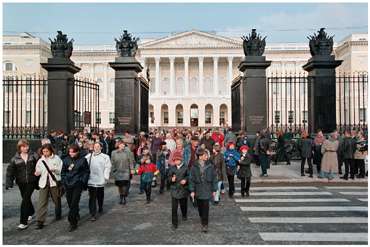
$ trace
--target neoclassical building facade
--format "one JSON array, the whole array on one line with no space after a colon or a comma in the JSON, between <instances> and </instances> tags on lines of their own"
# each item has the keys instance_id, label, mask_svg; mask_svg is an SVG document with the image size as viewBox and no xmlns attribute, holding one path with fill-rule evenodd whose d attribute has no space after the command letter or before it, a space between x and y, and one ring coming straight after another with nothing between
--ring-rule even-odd
<instances>
[{"instance_id":1,"label":"neoclassical building facade","mask_svg":"<svg viewBox=\"0 0 370 247\"><path fill-rule=\"evenodd\" d=\"M194 30L156 39L145 39L140 41L137 58L145 68L140 75L146 77L149 69L150 89L149 104L149 121L150 127L162 126L175 127L199 126L204 127L216 127L222 125L231 125L231 82L240 74L238 66L243 57L242 40L238 38L221 36L211 33ZM116 54L114 43L110 45L74 45L74 50L71 59L82 69L76 76L95 80L100 85L100 104L101 128L112 129L114 120L114 97L120 97L114 93L114 71L110 68L109 63L115 60ZM51 55L48 43L27 33L3 37L3 69L4 75L40 76L47 76L45 72L38 63L45 62ZM308 43L267 43L265 51L266 59L273 61L267 71L267 75L274 73L283 74L288 73L304 73L302 66L310 57L309 48ZM352 34L335 44L334 51L337 58L345 60L337 70L349 73L359 71L367 71L368 54L367 49L368 43L367 34Z\"/></svg>"}]
</instances>

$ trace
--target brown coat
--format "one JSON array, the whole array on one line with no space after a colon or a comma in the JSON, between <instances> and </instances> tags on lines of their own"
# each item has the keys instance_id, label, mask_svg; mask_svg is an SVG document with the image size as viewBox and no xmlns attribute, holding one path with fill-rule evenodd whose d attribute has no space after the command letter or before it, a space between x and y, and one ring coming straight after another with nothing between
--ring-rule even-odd
<instances>
[{"instance_id":1,"label":"brown coat","mask_svg":"<svg viewBox=\"0 0 370 247\"><path fill-rule=\"evenodd\" d=\"M321 148L321 151L323 155L321 163L321 170L324 172L330 173L330 172L334 173L338 173L338 166L337 151L339 144L338 140L334 140L330 139L329 140L325 140Z\"/></svg>"}]
</instances>

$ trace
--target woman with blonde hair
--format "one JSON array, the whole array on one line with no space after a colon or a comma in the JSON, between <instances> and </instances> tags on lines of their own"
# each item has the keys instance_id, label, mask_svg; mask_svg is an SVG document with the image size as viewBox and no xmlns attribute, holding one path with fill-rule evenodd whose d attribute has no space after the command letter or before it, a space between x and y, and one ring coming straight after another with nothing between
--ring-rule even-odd
<instances>
[{"instance_id":1,"label":"woman with blonde hair","mask_svg":"<svg viewBox=\"0 0 370 247\"><path fill-rule=\"evenodd\" d=\"M10 162L7 168L6 175L6 189L13 188L14 179L19 188L21 195L22 199L21 206L20 223L18 226L18 230L25 230L28 226L28 222L32 220L32 216L35 212L32 202L31 198L34 190L38 188L38 178L34 175L36 163L38 159L38 155L35 153L30 151L29 142L25 139L20 139L17 144L17 152Z\"/></svg>"}]
</instances>

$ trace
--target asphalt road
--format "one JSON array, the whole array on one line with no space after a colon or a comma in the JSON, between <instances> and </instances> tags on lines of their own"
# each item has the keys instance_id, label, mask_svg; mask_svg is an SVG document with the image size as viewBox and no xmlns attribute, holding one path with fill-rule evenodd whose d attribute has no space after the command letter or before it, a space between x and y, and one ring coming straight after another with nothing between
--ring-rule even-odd
<instances>
[{"instance_id":1,"label":"asphalt road","mask_svg":"<svg viewBox=\"0 0 370 247\"><path fill-rule=\"evenodd\" d=\"M367 244L368 221L367 190L367 185L342 185L335 187L328 187L321 184L302 185L282 184L264 184L259 187L252 187L250 197L242 199L238 193L231 199L224 195L221 202L218 206L211 206L210 211L209 233L200 233L200 221L197 210L189 202L188 215L188 221L182 222L180 217L179 227L176 231L171 229L171 204L169 193L158 195L158 188L154 188L151 204L145 204L145 195L138 195L138 184L132 185L127 206L119 205L116 187L110 184L106 187L104 212L96 222L90 222L88 212L88 194L84 191L80 204L81 221L77 230L72 233L68 233L67 208L65 198L63 198L63 219L57 222L53 221L53 203L49 203L49 215L44 230L35 230L36 222L31 223L28 229L21 231L16 229L19 219L20 194L17 187L3 191L3 244L10 244L241 244L245 245L250 244ZM35 205L38 193L33 194Z\"/></svg>"}]
</instances>

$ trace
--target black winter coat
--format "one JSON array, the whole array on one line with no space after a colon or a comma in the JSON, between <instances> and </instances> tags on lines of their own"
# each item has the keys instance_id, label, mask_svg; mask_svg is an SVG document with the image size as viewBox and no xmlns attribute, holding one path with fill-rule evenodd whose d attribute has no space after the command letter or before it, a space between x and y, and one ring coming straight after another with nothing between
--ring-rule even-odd
<instances>
[{"instance_id":1,"label":"black winter coat","mask_svg":"<svg viewBox=\"0 0 370 247\"><path fill-rule=\"evenodd\" d=\"M61 181L65 188L72 188L78 186L82 186L85 190L87 187L87 185L90 174L90 170L89 167L88 162L84 156L78 156L73 159L69 156L63 160L63 164L61 174ZM73 168L72 166L73 163Z\"/></svg>"},{"instance_id":2,"label":"black winter coat","mask_svg":"<svg viewBox=\"0 0 370 247\"><path fill-rule=\"evenodd\" d=\"M202 175L200 165L198 160L197 160L192 168L191 168L189 184L189 188L190 192L195 192L195 198L204 200L208 200L212 198L212 192L216 192L218 188L217 184L218 184L216 171L215 170L214 166L211 161L206 162L204 169L204 173Z\"/></svg>"},{"instance_id":3,"label":"black winter coat","mask_svg":"<svg viewBox=\"0 0 370 247\"><path fill-rule=\"evenodd\" d=\"M37 183L39 178L40 177L38 177L34 175L35 171L35 167L38 159L39 158L37 154L33 152L29 152L28 155L28 159L26 164L19 154L20 153L16 153L14 157L11 160L6 172L6 187L13 187L14 179L18 185L20 184Z\"/></svg>"},{"instance_id":4,"label":"black winter coat","mask_svg":"<svg viewBox=\"0 0 370 247\"><path fill-rule=\"evenodd\" d=\"M188 197L189 193L188 189L189 181L189 171L185 165L183 164L179 169L175 166L171 166L169 169L168 178L168 180L171 186L171 196L174 198L179 199ZM184 179L186 180L186 184L184 185L180 184L181 179L182 180ZM172 178L174 174L176 177L176 181L172 183Z\"/></svg>"},{"instance_id":5,"label":"black winter coat","mask_svg":"<svg viewBox=\"0 0 370 247\"><path fill-rule=\"evenodd\" d=\"M354 158L354 154L356 150L356 141L354 138L350 137L346 137L343 140L341 148L340 146L340 151L341 149L343 159L352 159Z\"/></svg>"},{"instance_id":6,"label":"black winter coat","mask_svg":"<svg viewBox=\"0 0 370 247\"><path fill-rule=\"evenodd\" d=\"M301 157L304 158L310 158L312 157L313 149L313 140L309 138L302 138L304 139L300 139L298 143L298 148L300 152Z\"/></svg>"},{"instance_id":7,"label":"black winter coat","mask_svg":"<svg viewBox=\"0 0 370 247\"><path fill-rule=\"evenodd\" d=\"M240 154L242 155L240 156L245 158L242 160L240 159L239 163L240 169L238 173L238 177L243 178L248 178L252 176L251 169L251 163L253 159L251 155L248 152L246 155Z\"/></svg>"}]
</instances>

